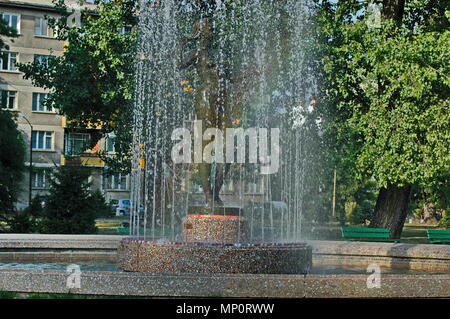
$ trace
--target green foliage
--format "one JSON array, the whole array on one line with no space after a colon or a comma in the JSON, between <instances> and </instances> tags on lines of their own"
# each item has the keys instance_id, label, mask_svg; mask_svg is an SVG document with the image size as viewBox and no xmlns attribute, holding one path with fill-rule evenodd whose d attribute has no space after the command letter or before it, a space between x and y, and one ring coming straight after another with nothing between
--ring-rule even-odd
<instances>
[{"instance_id":1,"label":"green foliage","mask_svg":"<svg viewBox=\"0 0 450 319\"><path fill-rule=\"evenodd\" d=\"M14 203L15 203L20 190L20 182L23 176L25 155L25 145L22 136L13 119L10 112L0 110L0 193L0 218L5 219L5 215L14 212Z\"/></svg>"},{"instance_id":2,"label":"green foliage","mask_svg":"<svg viewBox=\"0 0 450 319\"><path fill-rule=\"evenodd\" d=\"M322 11L322 29L326 42L327 54L323 61L323 65L326 75L325 99L331 107L336 106L335 118L329 127L335 132L338 140L342 146L341 154L350 162L354 161L358 177L373 176L382 187L392 183L400 186L410 184L433 185L438 178L449 171L450 153L450 115L449 82L450 55L448 48L450 44L450 35L447 22L437 30L436 24L431 26L429 21L418 25L417 20L408 20L402 25L383 19L379 28L370 28L362 15L355 19L357 10L364 9L363 4L352 1L341 1ZM408 29L408 25L414 24L415 29ZM443 15L441 11L432 16Z\"/></svg>"},{"instance_id":3,"label":"green foliage","mask_svg":"<svg viewBox=\"0 0 450 319\"><path fill-rule=\"evenodd\" d=\"M365 200L360 204L356 204L356 207L350 211L348 215L346 217L347 221L352 224L364 224L367 220L371 220L374 210L374 203L373 201Z\"/></svg>"},{"instance_id":4,"label":"green foliage","mask_svg":"<svg viewBox=\"0 0 450 319\"><path fill-rule=\"evenodd\" d=\"M39 233L41 229L41 224L43 213L43 208L42 204L45 200L45 196L39 195L33 198L31 205L20 211L13 213L8 220L9 230L7 230L11 233Z\"/></svg>"},{"instance_id":5,"label":"green foliage","mask_svg":"<svg viewBox=\"0 0 450 319\"><path fill-rule=\"evenodd\" d=\"M439 220L438 227L441 228L450 229L450 215L447 213L443 218ZM447 210L447 212L450 211L450 210Z\"/></svg>"},{"instance_id":6,"label":"green foliage","mask_svg":"<svg viewBox=\"0 0 450 319\"><path fill-rule=\"evenodd\" d=\"M9 27L6 21L2 19L0 19L0 35L10 38L14 38L18 37L18 34L16 29ZM5 49L9 50L9 46L5 43L3 39L0 38L0 50ZM13 39L10 40L13 42Z\"/></svg>"},{"instance_id":7,"label":"green foliage","mask_svg":"<svg viewBox=\"0 0 450 319\"><path fill-rule=\"evenodd\" d=\"M87 295L80 295L68 293L67 294L47 293L49 294L43 293L35 293L27 296L26 295L26 299L86 299Z\"/></svg>"},{"instance_id":8,"label":"green foliage","mask_svg":"<svg viewBox=\"0 0 450 319\"><path fill-rule=\"evenodd\" d=\"M9 232L12 233L32 233L37 232L38 229L36 220L30 215L28 210L24 210L22 211L18 211L11 215L8 221L9 227Z\"/></svg>"},{"instance_id":9,"label":"green foliage","mask_svg":"<svg viewBox=\"0 0 450 319\"><path fill-rule=\"evenodd\" d=\"M322 71L318 73L321 95L319 109L324 118L326 128L325 137L329 144L339 176L337 210L343 213L346 203L357 202L356 208L346 215L351 222L362 221L373 206L375 198L355 200L354 195L371 178L377 186L395 185L400 186L413 185L416 193L421 193L413 201L434 201L439 208L448 207L447 203L450 166L450 107L449 92L450 44L448 3L440 0L407 1L403 21L392 21L383 13L379 25L367 23L369 16L367 8L368 3L355 0L329 1L318 0L316 4L319 40L315 47ZM418 207L419 202L414 202L411 207ZM396 4L386 0L385 5ZM376 188L366 194L375 194Z\"/></svg>"},{"instance_id":10,"label":"green foliage","mask_svg":"<svg viewBox=\"0 0 450 319\"><path fill-rule=\"evenodd\" d=\"M45 101L57 109L70 120L69 126L78 127L90 127L94 125L101 126L101 134L115 131L116 137L116 158L110 164L117 164L118 168L123 168L120 164L125 161L124 167L129 167L131 138L131 107L133 99L133 80L134 64L137 34L133 31L122 33L117 30L121 28L130 28L135 26L137 22L135 14L137 0L112 1L98 1L98 10L94 12L82 10L82 26L69 27L67 21L70 14L63 0L54 0L56 8L61 16L59 20L49 19L49 25L58 28L58 39L66 42L63 56L54 57L46 63L19 64L19 70L25 73L25 78L32 80L33 84L50 90L51 96ZM102 135L99 135L91 140L93 147Z\"/></svg>"},{"instance_id":11,"label":"green foliage","mask_svg":"<svg viewBox=\"0 0 450 319\"><path fill-rule=\"evenodd\" d=\"M17 297L17 293L16 292L4 291L0 291L0 299L15 299Z\"/></svg>"},{"instance_id":12,"label":"green foliage","mask_svg":"<svg viewBox=\"0 0 450 319\"><path fill-rule=\"evenodd\" d=\"M61 166L56 169L51 183L50 194L47 196L43 213L40 232L47 233L72 234L90 234L96 232L95 221L99 209L103 209L99 203L98 195L94 195L89 191L90 183L87 181L91 173L89 168L76 165Z\"/></svg>"},{"instance_id":13,"label":"green foliage","mask_svg":"<svg viewBox=\"0 0 450 319\"><path fill-rule=\"evenodd\" d=\"M96 218L106 218L114 216L115 211L112 206L109 205L106 201L103 195L100 190L95 190L97 191L92 192L90 199L92 205L97 214L96 213Z\"/></svg>"}]
</instances>

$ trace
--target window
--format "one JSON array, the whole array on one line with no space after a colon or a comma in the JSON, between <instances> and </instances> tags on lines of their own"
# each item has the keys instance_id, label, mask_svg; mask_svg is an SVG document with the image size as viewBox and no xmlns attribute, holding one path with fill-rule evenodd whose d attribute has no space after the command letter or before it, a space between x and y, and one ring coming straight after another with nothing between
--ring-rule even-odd
<instances>
[{"instance_id":1,"label":"window","mask_svg":"<svg viewBox=\"0 0 450 319\"><path fill-rule=\"evenodd\" d=\"M46 93L33 93L32 104L32 109L33 111L52 112L53 110L54 109L50 106L44 104L44 101L48 98L48 94Z\"/></svg>"},{"instance_id":2,"label":"window","mask_svg":"<svg viewBox=\"0 0 450 319\"><path fill-rule=\"evenodd\" d=\"M9 52L1 52L0 63L0 69L2 70L15 71L16 69L16 67L17 53Z\"/></svg>"},{"instance_id":3,"label":"window","mask_svg":"<svg viewBox=\"0 0 450 319\"><path fill-rule=\"evenodd\" d=\"M49 169L38 169L32 173L32 187L35 188L49 188L50 184L50 180L51 172Z\"/></svg>"},{"instance_id":4,"label":"window","mask_svg":"<svg viewBox=\"0 0 450 319\"><path fill-rule=\"evenodd\" d=\"M1 90L1 108L4 109L16 109L16 93L18 92L12 91Z\"/></svg>"},{"instance_id":5,"label":"window","mask_svg":"<svg viewBox=\"0 0 450 319\"><path fill-rule=\"evenodd\" d=\"M121 34L128 34L132 31L132 27L130 26L123 26L125 27L118 28L118 33Z\"/></svg>"},{"instance_id":6,"label":"window","mask_svg":"<svg viewBox=\"0 0 450 319\"><path fill-rule=\"evenodd\" d=\"M65 135L65 154L68 155L73 155L71 156L77 155L81 153L87 149L90 141L90 135L86 133L70 133Z\"/></svg>"},{"instance_id":7,"label":"window","mask_svg":"<svg viewBox=\"0 0 450 319\"><path fill-rule=\"evenodd\" d=\"M126 175L119 173L115 173L117 174L112 174L107 176L106 179L106 189L117 190L127 190L127 175Z\"/></svg>"},{"instance_id":8,"label":"window","mask_svg":"<svg viewBox=\"0 0 450 319\"><path fill-rule=\"evenodd\" d=\"M33 131L32 134L32 148L38 150L52 150L52 145L53 133L48 131Z\"/></svg>"},{"instance_id":9,"label":"window","mask_svg":"<svg viewBox=\"0 0 450 319\"><path fill-rule=\"evenodd\" d=\"M247 193L254 194L260 194L264 192L264 180L259 178L254 182L248 182L245 184L246 186L245 192Z\"/></svg>"},{"instance_id":10,"label":"window","mask_svg":"<svg viewBox=\"0 0 450 319\"><path fill-rule=\"evenodd\" d=\"M109 134L106 138L106 151L109 152L116 152L115 148L116 136L112 134Z\"/></svg>"},{"instance_id":11,"label":"window","mask_svg":"<svg viewBox=\"0 0 450 319\"><path fill-rule=\"evenodd\" d=\"M4 21L5 20L8 26L15 29L19 32L20 30L20 15L5 13L1 14L1 15Z\"/></svg>"},{"instance_id":12,"label":"window","mask_svg":"<svg viewBox=\"0 0 450 319\"><path fill-rule=\"evenodd\" d=\"M56 32L48 26L48 21L44 18L36 17L35 20L35 34L36 36L55 37L57 36Z\"/></svg>"},{"instance_id":13,"label":"window","mask_svg":"<svg viewBox=\"0 0 450 319\"><path fill-rule=\"evenodd\" d=\"M42 64L46 64L48 67L48 61L53 58L54 58L54 56L48 55L34 55L34 63Z\"/></svg>"}]
</instances>

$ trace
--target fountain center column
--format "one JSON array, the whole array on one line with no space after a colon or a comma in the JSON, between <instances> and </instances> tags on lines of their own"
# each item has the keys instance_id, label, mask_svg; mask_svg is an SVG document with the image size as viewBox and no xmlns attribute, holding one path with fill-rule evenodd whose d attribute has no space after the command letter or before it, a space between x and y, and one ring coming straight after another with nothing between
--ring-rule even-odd
<instances>
[{"instance_id":1,"label":"fountain center column","mask_svg":"<svg viewBox=\"0 0 450 319\"><path fill-rule=\"evenodd\" d=\"M223 243L231 243L248 242L249 238L250 229L248 220L240 216L239 215L239 208L228 208L220 207L213 211L210 208L207 212L205 207L191 207L190 212L182 221L182 237L184 242L200 242Z\"/></svg>"}]
</instances>

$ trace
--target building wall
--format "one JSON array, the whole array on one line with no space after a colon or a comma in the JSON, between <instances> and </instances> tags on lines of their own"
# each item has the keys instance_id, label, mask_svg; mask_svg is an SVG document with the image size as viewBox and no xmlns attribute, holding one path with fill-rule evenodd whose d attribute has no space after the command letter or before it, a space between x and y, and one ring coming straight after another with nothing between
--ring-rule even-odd
<instances>
[{"instance_id":1,"label":"building wall","mask_svg":"<svg viewBox=\"0 0 450 319\"><path fill-rule=\"evenodd\" d=\"M54 112L32 111L32 101L33 93L46 93L45 89L33 86L30 80L24 80L22 72L0 70L0 90L16 91L16 107L12 112L24 114L33 126L33 131L48 131L53 133L52 150L32 150L34 169L54 168L59 165L64 165L64 149L65 118ZM35 55L63 55L64 43L52 37L35 35L35 18L47 16L56 17L56 13L52 6L52 0L23 0L19 1L9 0L0 0L0 12L20 15L19 30L20 36L12 41L3 37L5 41L9 46L9 52L18 52L17 61L21 63L28 63L33 61ZM17 206L22 209L28 205L29 191L29 173L28 169L23 181L22 192ZM103 189L102 165L93 165L92 189ZM25 119L18 116L17 120L19 128L23 133L28 148L31 141L31 128ZM104 191L105 195L109 198L129 198L129 191ZM48 185L42 188L38 187L33 188L32 195L47 194ZM78 3L74 0L65 1L71 5ZM29 166L29 152L27 152L27 160L25 164Z\"/></svg>"}]
</instances>

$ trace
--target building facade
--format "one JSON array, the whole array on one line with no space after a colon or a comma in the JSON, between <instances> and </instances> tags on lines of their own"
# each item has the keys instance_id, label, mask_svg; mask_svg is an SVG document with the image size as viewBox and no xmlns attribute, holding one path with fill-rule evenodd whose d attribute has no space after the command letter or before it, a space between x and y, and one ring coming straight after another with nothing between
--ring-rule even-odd
<instances>
[{"instance_id":1,"label":"building facade","mask_svg":"<svg viewBox=\"0 0 450 319\"><path fill-rule=\"evenodd\" d=\"M31 81L23 78L23 73L17 71L16 62L25 63L36 61L43 63L50 56L62 55L64 50L64 43L56 38L56 33L47 26L46 16L57 17L57 13L52 4L52 0L0 0L0 15L12 27L18 29L19 37L12 40L3 37L9 48L1 52L0 67L0 88L3 108L16 113L19 128L23 133L29 150L31 145L32 155L31 191L33 197L39 194L47 194L49 186L49 178L53 169L57 166L66 164L65 155L74 155L80 152L90 136L89 130L76 130L68 128L66 118L58 114L56 110L48 107L43 104L48 92L42 88L33 86ZM129 198L129 177L118 174L107 177L104 173L104 162L94 152L86 152L81 155L82 164L92 167L91 183L93 189L100 189L108 200L120 198ZM28 169L23 181L22 192L17 205L19 209L28 206L30 175ZM103 149L113 153L114 149L112 139L100 141L96 149ZM73 0L66 0L68 5L77 5L79 1ZM28 150L26 164L28 168L30 155ZM87 6L94 1L84 1Z\"/></svg>"}]
</instances>

